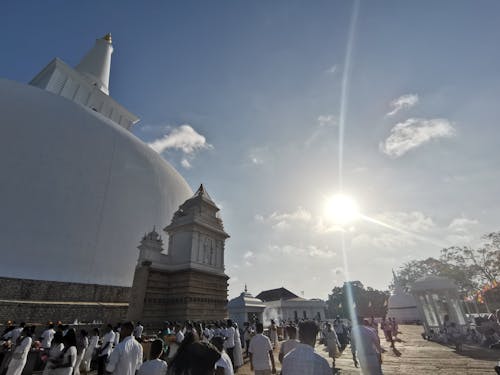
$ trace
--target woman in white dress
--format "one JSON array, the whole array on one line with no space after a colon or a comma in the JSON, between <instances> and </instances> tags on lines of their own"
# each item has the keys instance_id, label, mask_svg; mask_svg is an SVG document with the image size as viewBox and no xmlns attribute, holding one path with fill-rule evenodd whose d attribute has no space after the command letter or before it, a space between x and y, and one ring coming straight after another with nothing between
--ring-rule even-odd
<instances>
[{"instance_id":1,"label":"woman in white dress","mask_svg":"<svg viewBox=\"0 0 500 375\"><path fill-rule=\"evenodd\" d=\"M52 371L51 375L72 375L76 362L77 358L76 339L76 335L74 329L70 329L63 338L64 348L60 356L58 363L56 364L56 368Z\"/></svg>"},{"instance_id":2,"label":"woman in white dress","mask_svg":"<svg viewBox=\"0 0 500 375\"><path fill-rule=\"evenodd\" d=\"M80 367L84 368L85 372L87 373L91 371L91 364L95 349L96 349L99 341L100 333L98 328L94 328L93 331L91 338L90 336L89 344L86 350L82 361L82 366Z\"/></svg>"},{"instance_id":3,"label":"woman in white dress","mask_svg":"<svg viewBox=\"0 0 500 375\"><path fill-rule=\"evenodd\" d=\"M51 343L51 347L49 351L48 356L47 362L42 375L50 375L54 373L52 372L55 368L57 362L64 348L62 341L63 340L63 336L61 331L57 331L54 335L53 339Z\"/></svg>"},{"instance_id":4,"label":"woman in white dress","mask_svg":"<svg viewBox=\"0 0 500 375\"><path fill-rule=\"evenodd\" d=\"M6 375L21 375L25 366L27 361L27 357L31 348L32 343L31 332L31 328L27 327L23 329L21 334L22 336L17 340L17 344L13 352L8 368Z\"/></svg>"},{"instance_id":5,"label":"woman in white dress","mask_svg":"<svg viewBox=\"0 0 500 375\"><path fill-rule=\"evenodd\" d=\"M234 359L234 366L236 369L244 365L243 357L243 353L241 343L241 338L239 329L237 323L234 323L235 332L235 336L234 341L235 341L235 345L233 353Z\"/></svg>"},{"instance_id":6,"label":"woman in white dress","mask_svg":"<svg viewBox=\"0 0 500 375\"><path fill-rule=\"evenodd\" d=\"M86 330L82 329L79 336L77 340L77 359L74 367L74 371L73 375L80 375L80 367L81 365L87 349L89 345L88 337L88 334Z\"/></svg>"},{"instance_id":7,"label":"woman in white dress","mask_svg":"<svg viewBox=\"0 0 500 375\"><path fill-rule=\"evenodd\" d=\"M275 321L271 319L270 334L270 340L273 346L275 349L278 343L278 338L277 327Z\"/></svg>"}]
</instances>

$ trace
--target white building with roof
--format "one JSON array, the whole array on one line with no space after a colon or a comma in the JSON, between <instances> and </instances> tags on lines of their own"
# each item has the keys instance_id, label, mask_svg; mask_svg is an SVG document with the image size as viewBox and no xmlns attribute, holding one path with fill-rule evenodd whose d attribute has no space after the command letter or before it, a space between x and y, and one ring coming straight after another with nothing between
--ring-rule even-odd
<instances>
[{"instance_id":1,"label":"white building with roof","mask_svg":"<svg viewBox=\"0 0 500 375\"><path fill-rule=\"evenodd\" d=\"M247 322L253 323L257 321L262 322L264 321L263 313L266 307L266 306L260 299L253 297L251 293L249 293L246 284L245 286L245 290L237 297L230 300L227 305L227 309L229 318L236 322L239 327L243 327L244 323Z\"/></svg>"},{"instance_id":2,"label":"white building with roof","mask_svg":"<svg viewBox=\"0 0 500 375\"><path fill-rule=\"evenodd\" d=\"M281 288L274 289L261 292L257 297L262 300L266 307L264 314L264 322L267 323L272 319L278 322L285 321L298 321L304 319L325 320L326 308L326 302L319 299L306 299L296 295L285 288L281 287Z\"/></svg>"}]
</instances>

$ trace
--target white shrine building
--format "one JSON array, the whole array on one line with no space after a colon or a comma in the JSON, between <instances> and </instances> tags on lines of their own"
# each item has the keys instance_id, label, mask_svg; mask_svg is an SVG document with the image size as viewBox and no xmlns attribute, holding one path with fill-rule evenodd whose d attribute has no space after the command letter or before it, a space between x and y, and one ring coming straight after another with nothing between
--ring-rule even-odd
<instances>
[{"instance_id":1,"label":"white shrine building","mask_svg":"<svg viewBox=\"0 0 500 375\"><path fill-rule=\"evenodd\" d=\"M270 321L272 319L279 322L286 321L298 321L304 319L309 319L322 321L325 320L326 306L326 302L319 299L306 299L298 296L283 287L280 288L263 291L255 297L262 300L266 308L264 311L264 322Z\"/></svg>"},{"instance_id":2,"label":"white shrine building","mask_svg":"<svg viewBox=\"0 0 500 375\"><path fill-rule=\"evenodd\" d=\"M391 318L394 317L398 323L414 323L422 320L419 312L417 306L414 296L406 292L400 282L393 270L393 276L395 288L394 293L388 298L388 309L387 316Z\"/></svg>"},{"instance_id":3,"label":"white shrine building","mask_svg":"<svg viewBox=\"0 0 500 375\"><path fill-rule=\"evenodd\" d=\"M228 314L229 318L236 322L239 327L243 327L244 323L247 322L252 323L264 321L263 315L266 305L260 299L253 297L251 293L249 293L246 284L245 286L245 290L237 297L230 300L227 306Z\"/></svg>"}]
</instances>

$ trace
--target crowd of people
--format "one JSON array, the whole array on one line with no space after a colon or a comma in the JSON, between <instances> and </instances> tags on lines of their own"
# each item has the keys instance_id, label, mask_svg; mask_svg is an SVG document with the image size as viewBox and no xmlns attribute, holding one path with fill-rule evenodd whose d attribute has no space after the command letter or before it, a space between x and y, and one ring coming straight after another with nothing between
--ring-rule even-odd
<instances>
[{"instance_id":1,"label":"crowd of people","mask_svg":"<svg viewBox=\"0 0 500 375\"><path fill-rule=\"evenodd\" d=\"M442 326L437 330L431 329L428 334L423 334L423 337L428 340L454 346L456 351L462 351L463 344L478 345L485 348L500 349L500 310L497 310L496 312L485 317L479 316L472 320L466 329L451 320L449 315L445 315Z\"/></svg>"},{"instance_id":2,"label":"crowd of people","mask_svg":"<svg viewBox=\"0 0 500 375\"><path fill-rule=\"evenodd\" d=\"M77 331L68 325L48 323L47 327L42 331L37 327L29 326L24 323L17 325L9 321L0 337L2 348L0 354L0 374L21 375L27 363L29 352L36 352L37 370L43 370L43 375L74 375L87 374L96 369L98 375L110 374L121 375L131 375L202 374L233 375L243 363L242 339L237 325L230 320L209 323L199 322L166 322L164 329L152 335L150 339L143 336L144 328L140 322L134 325L130 322L115 325L107 324L103 329L93 328L90 333L83 329ZM243 336L248 342L255 331L251 326L247 325ZM149 360L142 362L145 354ZM148 348L148 354L144 352L144 348Z\"/></svg>"},{"instance_id":3,"label":"crowd of people","mask_svg":"<svg viewBox=\"0 0 500 375\"><path fill-rule=\"evenodd\" d=\"M108 324L101 329L97 328L76 330L68 325L50 323L42 330L23 324L15 325L9 322L1 336L3 350L0 362L8 375L21 375L30 351L37 351L44 375L74 375L87 374L96 369L98 375L110 374L123 375L234 375L243 364L245 357L255 375L276 374L279 360L282 375L330 375L339 371L335 366L335 359L341 356L350 343L353 363L367 374L381 374L382 350L378 333L379 327L393 347L397 333L397 323L392 319L382 319L380 325L373 319L360 319L352 324L338 316L332 323L307 320L296 322L281 322L280 326L274 321L270 322L266 334L262 322L245 323L241 328L231 320L207 322L165 322L163 329L144 337L144 328L140 322L134 324L130 322L114 325ZM325 346L332 364L315 351L318 343ZM278 356L275 361L275 350L279 347ZM279 335L284 340L279 344Z\"/></svg>"}]
</instances>

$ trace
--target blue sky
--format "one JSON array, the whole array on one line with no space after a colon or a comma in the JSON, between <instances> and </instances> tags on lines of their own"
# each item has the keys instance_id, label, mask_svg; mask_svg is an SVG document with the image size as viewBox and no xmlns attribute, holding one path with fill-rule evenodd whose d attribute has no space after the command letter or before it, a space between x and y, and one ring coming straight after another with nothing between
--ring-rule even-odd
<instances>
[{"instance_id":1,"label":"blue sky","mask_svg":"<svg viewBox=\"0 0 500 375\"><path fill-rule=\"evenodd\" d=\"M225 252L231 297L239 293L246 282L251 292L282 286L309 297L323 297L344 279L342 254L339 247L338 232L325 230L322 217L324 197L338 190L338 134L342 80L353 1L243 1L97 2L5 2L0 13L3 52L0 67L1 76L26 83L55 56L75 66L96 39L111 31L115 49L112 62L110 94L142 119L133 132L147 143L166 137L186 137L184 150L171 141L161 154L182 173L194 190L201 181L222 208L221 215L231 236ZM364 215L404 228L415 235L401 233L364 221L355 222L347 233L349 276L377 288L385 288L391 279L391 269L410 259L438 255L441 246L475 244L483 233L499 229L500 150L497 146L500 81L500 4L495 1L376 1L361 1L354 30L346 112L343 173L344 191L357 199Z\"/></svg>"}]
</instances>

